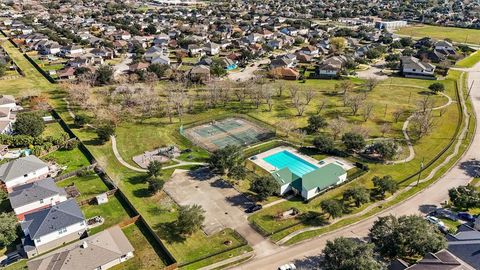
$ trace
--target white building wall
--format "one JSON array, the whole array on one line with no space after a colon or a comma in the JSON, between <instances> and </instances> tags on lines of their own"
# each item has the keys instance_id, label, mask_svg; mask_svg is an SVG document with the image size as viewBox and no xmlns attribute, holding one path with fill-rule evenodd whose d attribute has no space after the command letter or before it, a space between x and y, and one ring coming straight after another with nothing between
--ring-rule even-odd
<instances>
[{"instance_id":1,"label":"white building wall","mask_svg":"<svg viewBox=\"0 0 480 270\"><path fill-rule=\"evenodd\" d=\"M66 201L67 197L63 195L62 196L58 195L48 198L44 199L42 203L40 200L14 209L15 214L17 215L21 214L37 209L56 204L56 203Z\"/></svg>"},{"instance_id":2,"label":"white building wall","mask_svg":"<svg viewBox=\"0 0 480 270\"><path fill-rule=\"evenodd\" d=\"M58 231L48 234L36 239L34 239L35 245L37 247L39 247L48 243L59 239L71 234L77 234L86 230L87 226L85 221L81 222L83 223L78 223L70 226L66 228L66 232L60 233Z\"/></svg>"},{"instance_id":3,"label":"white building wall","mask_svg":"<svg viewBox=\"0 0 480 270\"><path fill-rule=\"evenodd\" d=\"M37 178L47 175L49 172L48 165L44 167L39 169L11 180L5 183L5 186L9 189L16 186L25 184Z\"/></svg>"},{"instance_id":4,"label":"white building wall","mask_svg":"<svg viewBox=\"0 0 480 270\"><path fill-rule=\"evenodd\" d=\"M282 195L286 193L292 189L290 184L284 184L286 185L282 185L280 188L280 192L279 195Z\"/></svg>"},{"instance_id":5,"label":"white building wall","mask_svg":"<svg viewBox=\"0 0 480 270\"><path fill-rule=\"evenodd\" d=\"M434 74L434 70L432 69L431 71L427 70L413 69L408 68L404 68L403 71L403 72L408 73L423 75L432 75Z\"/></svg>"}]
</instances>

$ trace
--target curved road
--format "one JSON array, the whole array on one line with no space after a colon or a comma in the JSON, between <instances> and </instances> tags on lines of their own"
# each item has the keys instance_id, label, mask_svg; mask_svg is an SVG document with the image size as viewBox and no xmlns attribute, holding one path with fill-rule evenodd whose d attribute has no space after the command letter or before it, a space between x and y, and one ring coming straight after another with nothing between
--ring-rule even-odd
<instances>
[{"instance_id":1,"label":"curved road","mask_svg":"<svg viewBox=\"0 0 480 270\"><path fill-rule=\"evenodd\" d=\"M455 166L437 181L421 192L403 202L391 207L376 215L354 224L289 247L281 247L273 253L258 255L251 260L233 268L236 269L277 269L278 266L292 261L301 266L315 260L315 257L321 253L327 241L339 237L367 237L370 228L377 217L391 214L397 216L411 214L421 214L423 207L434 205L439 205L448 198L448 190L453 187L469 183L473 177L469 173L468 165L473 161L480 161L480 133L477 127L474 137L472 144L465 154ZM469 86L475 81L471 94L471 99L477 116L480 116L480 64L479 62L475 67L467 70L468 74L468 84ZM477 126L480 126L480 117L476 118Z\"/></svg>"}]
</instances>

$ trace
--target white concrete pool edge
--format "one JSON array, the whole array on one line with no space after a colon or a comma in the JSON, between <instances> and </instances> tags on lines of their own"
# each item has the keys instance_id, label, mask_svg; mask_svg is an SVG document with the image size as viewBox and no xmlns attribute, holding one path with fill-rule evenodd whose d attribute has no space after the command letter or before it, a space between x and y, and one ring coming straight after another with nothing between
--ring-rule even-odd
<instances>
[{"instance_id":1,"label":"white concrete pool edge","mask_svg":"<svg viewBox=\"0 0 480 270\"><path fill-rule=\"evenodd\" d=\"M320 160L315 159L309 156L305 155L301 153L296 149L292 147L286 146L281 146L274 148L253 156L248 159L258 166L271 173L276 171L279 169L264 160L265 158L283 151L287 151L301 159L310 163L315 166L319 168L323 167L331 163L334 163L340 166L346 171L351 169L355 166L348 161L334 157L328 157L324 159Z\"/></svg>"}]
</instances>

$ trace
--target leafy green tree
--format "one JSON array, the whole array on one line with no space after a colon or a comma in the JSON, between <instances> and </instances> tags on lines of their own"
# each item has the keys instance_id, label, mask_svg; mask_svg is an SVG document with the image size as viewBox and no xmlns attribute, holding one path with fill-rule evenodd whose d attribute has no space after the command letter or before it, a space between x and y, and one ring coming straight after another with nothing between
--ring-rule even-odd
<instances>
[{"instance_id":1,"label":"leafy green tree","mask_svg":"<svg viewBox=\"0 0 480 270\"><path fill-rule=\"evenodd\" d=\"M360 134L351 132L346 132L342 137L342 141L348 151L358 151L364 148L366 144L364 138Z\"/></svg>"},{"instance_id":2,"label":"leafy green tree","mask_svg":"<svg viewBox=\"0 0 480 270\"><path fill-rule=\"evenodd\" d=\"M374 246L371 244L365 243L349 238L340 237L335 239L332 241L328 241L323 252L324 258L322 268L326 270L377 270L384 269L380 263L375 260L373 250Z\"/></svg>"},{"instance_id":3,"label":"leafy green tree","mask_svg":"<svg viewBox=\"0 0 480 270\"><path fill-rule=\"evenodd\" d=\"M308 124L307 129L309 133L314 133L318 131L320 129L324 128L328 125L327 122L324 117L323 117L319 115L313 115L308 118Z\"/></svg>"},{"instance_id":4,"label":"leafy green tree","mask_svg":"<svg viewBox=\"0 0 480 270\"><path fill-rule=\"evenodd\" d=\"M3 191L5 190L0 189L0 203L8 198L8 196L7 192Z\"/></svg>"},{"instance_id":5,"label":"leafy green tree","mask_svg":"<svg viewBox=\"0 0 480 270\"><path fill-rule=\"evenodd\" d=\"M446 239L438 229L432 224L426 221L423 217L414 215L406 216L402 216L397 219L394 215L379 217L370 230L369 236L377 251L384 257L389 259L404 258L409 258L421 256L429 252L436 252L446 247Z\"/></svg>"},{"instance_id":6,"label":"leafy green tree","mask_svg":"<svg viewBox=\"0 0 480 270\"><path fill-rule=\"evenodd\" d=\"M13 129L16 134L25 135L29 135L35 137L40 135L44 131L45 127L44 121L41 116L38 112L25 112L17 114L17 118L13 125Z\"/></svg>"},{"instance_id":7,"label":"leafy green tree","mask_svg":"<svg viewBox=\"0 0 480 270\"><path fill-rule=\"evenodd\" d=\"M254 178L252 182L251 189L258 194L258 197L262 200L264 200L270 196L278 192L279 192L280 186L276 180L273 177L269 176L259 176L255 178Z\"/></svg>"},{"instance_id":8,"label":"leafy green tree","mask_svg":"<svg viewBox=\"0 0 480 270\"><path fill-rule=\"evenodd\" d=\"M445 87L443 83L437 82L433 83L429 86L429 88L432 92L436 94L436 93L445 91Z\"/></svg>"},{"instance_id":9,"label":"leafy green tree","mask_svg":"<svg viewBox=\"0 0 480 270\"><path fill-rule=\"evenodd\" d=\"M147 34L153 35L157 33L157 29L155 25L151 24L149 24L144 30L145 33L149 33Z\"/></svg>"},{"instance_id":10,"label":"leafy green tree","mask_svg":"<svg viewBox=\"0 0 480 270\"><path fill-rule=\"evenodd\" d=\"M148 186L148 190L152 193L150 194L155 194L162 189L164 185L164 181L163 180L156 177L149 177L147 180Z\"/></svg>"},{"instance_id":11,"label":"leafy green tree","mask_svg":"<svg viewBox=\"0 0 480 270\"><path fill-rule=\"evenodd\" d=\"M74 125L78 127L82 127L87 123L88 119L88 117L84 115L80 114L76 114L78 115L75 115L74 120Z\"/></svg>"},{"instance_id":12,"label":"leafy green tree","mask_svg":"<svg viewBox=\"0 0 480 270\"><path fill-rule=\"evenodd\" d=\"M210 66L210 74L216 77L221 77L226 75L227 73L220 61L220 59L216 58L212 60L212 64Z\"/></svg>"},{"instance_id":13,"label":"leafy green tree","mask_svg":"<svg viewBox=\"0 0 480 270\"><path fill-rule=\"evenodd\" d=\"M181 235L190 235L195 232L199 229L203 223L205 219L205 211L200 205L194 204L195 205L184 206L180 206L178 218L175 224L176 228Z\"/></svg>"},{"instance_id":14,"label":"leafy green tree","mask_svg":"<svg viewBox=\"0 0 480 270\"><path fill-rule=\"evenodd\" d=\"M359 186L354 186L356 187L351 187L345 190L343 194L343 199L344 201L348 201L353 200L356 206L356 207L360 207L362 204L367 203L370 201L370 195L368 191L365 187Z\"/></svg>"},{"instance_id":15,"label":"leafy green tree","mask_svg":"<svg viewBox=\"0 0 480 270\"><path fill-rule=\"evenodd\" d=\"M382 177L376 176L372 179L372 181L374 185L374 193L382 198L386 197L385 196L385 193L388 192L392 194L396 192L398 189L398 185L393 179L390 175L387 175Z\"/></svg>"},{"instance_id":16,"label":"leafy green tree","mask_svg":"<svg viewBox=\"0 0 480 270\"><path fill-rule=\"evenodd\" d=\"M150 162L149 163L147 166L147 173L149 177L153 177L155 178L160 176L161 175L162 165L158 160L154 160Z\"/></svg>"},{"instance_id":17,"label":"leafy green tree","mask_svg":"<svg viewBox=\"0 0 480 270\"><path fill-rule=\"evenodd\" d=\"M105 143L105 142L109 141L111 136L115 135L115 126L112 124L104 124L96 128L96 130L97 136L101 143Z\"/></svg>"},{"instance_id":18,"label":"leafy green tree","mask_svg":"<svg viewBox=\"0 0 480 270\"><path fill-rule=\"evenodd\" d=\"M7 69L5 64L1 64L0 62L0 77L4 76L6 73L6 69Z\"/></svg>"},{"instance_id":19,"label":"leafy green tree","mask_svg":"<svg viewBox=\"0 0 480 270\"><path fill-rule=\"evenodd\" d=\"M462 209L467 209L476 207L480 207L480 194L473 185L468 185L466 186L460 186L453 188L449 190L449 196L450 200L455 207Z\"/></svg>"},{"instance_id":20,"label":"leafy green tree","mask_svg":"<svg viewBox=\"0 0 480 270\"><path fill-rule=\"evenodd\" d=\"M5 247L9 245L15 241L18 237L17 233L18 229L18 223L16 218L14 214L10 213L7 213L3 212L5 213L0 213L0 247Z\"/></svg>"},{"instance_id":21,"label":"leafy green tree","mask_svg":"<svg viewBox=\"0 0 480 270\"><path fill-rule=\"evenodd\" d=\"M372 150L378 154L381 160L391 160L395 156L397 147L395 143L393 142L384 142L380 141L382 142L375 142L371 147Z\"/></svg>"},{"instance_id":22,"label":"leafy green tree","mask_svg":"<svg viewBox=\"0 0 480 270\"><path fill-rule=\"evenodd\" d=\"M114 72L112 67L108 65L102 65L97 69L95 73L96 77L96 84L99 85L107 85L112 83L113 81L113 76Z\"/></svg>"},{"instance_id":23,"label":"leafy green tree","mask_svg":"<svg viewBox=\"0 0 480 270\"><path fill-rule=\"evenodd\" d=\"M335 148L334 145L334 141L331 137L324 135L318 135L320 136L316 136L313 141L313 144L317 150L323 153L329 153L333 152Z\"/></svg>"},{"instance_id":24,"label":"leafy green tree","mask_svg":"<svg viewBox=\"0 0 480 270\"><path fill-rule=\"evenodd\" d=\"M240 180L245 178L247 174L247 172L246 168L240 165L234 167L228 172L227 176L235 180Z\"/></svg>"},{"instance_id":25,"label":"leafy green tree","mask_svg":"<svg viewBox=\"0 0 480 270\"><path fill-rule=\"evenodd\" d=\"M334 199L328 199L321 202L320 205L323 211L328 214L332 218L337 218L343 215L343 207L341 203L338 200Z\"/></svg>"},{"instance_id":26,"label":"leafy green tree","mask_svg":"<svg viewBox=\"0 0 480 270\"><path fill-rule=\"evenodd\" d=\"M164 76L166 71L168 70L169 66L164 64L151 64L147 69L147 71L154 73L159 79L163 77Z\"/></svg>"},{"instance_id":27,"label":"leafy green tree","mask_svg":"<svg viewBox=\"0 0 480 270\"><path fill-rule=\"evenodd\" d=\"M414 43L412 38L408 37L404 37L400 39L400 42L403 47L411 47L413 44Z\"/></svg>"},{"instance_id":28,"label":"leafy green tree","mask_svg":"<svg viewBox=\"0 0 480 270\"><path fill-rule=\"evenodd\" d=\"M233 145L229 145L221 149L217 150L209 157L208 162L211 169L221 174L228 174L229 171L238 166L240 166L244 159L242 149L238 146Z\"/></svg>"}]
</instances>

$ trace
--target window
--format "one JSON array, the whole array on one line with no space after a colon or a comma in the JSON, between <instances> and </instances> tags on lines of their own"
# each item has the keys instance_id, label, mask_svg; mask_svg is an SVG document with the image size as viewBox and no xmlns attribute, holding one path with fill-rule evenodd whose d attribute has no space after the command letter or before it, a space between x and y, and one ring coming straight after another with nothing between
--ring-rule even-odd
<instances>
[{"instance_id":1,"label":"window","mask_svg":"<svg viewBox=\"0 0 480 270\"><path fill-rule=\"evenodd\" d=\"M44 202L43 198L42 200L41 198L40 203L43 204Z\"/></svg>"},{"instance_id":2,"label":"window","mask_svg":"<svg viewBox=\"0 0 480 270\"><path fill-rule=\"evenodd\" d=\"M39 238L35 239L35 241L36 243L40 243L41 242L41 238Z\"/></svg>"},{"instance_id":3,"label":"window","mask_svg":"<svg viewBox=\"0 0 480 270\"><path fill-rule=\"evenodd\" d=\"M67 231L67 229L65 228L63 228L59 230L58 233L61 234L68 232Z\"/></svg>"},{"instance_id":4,"label":"window","mask_svg":"<svg viewBox=\"0 0 480 270\"><path fill-rule=\"evenodd\" d=\"M416 71L416 69L412 69L412 71Z\"/></svg>"},{"instance_id":5,"label":"window","mask_svg":"<svg viewBox=\"0 0 480 270\"><path fill-rule=\"evenodd\" d=\"M29 174L25 174L24 177L27 177L28 175Z\"/></svg>"}]
</instances>

